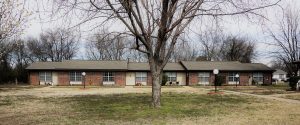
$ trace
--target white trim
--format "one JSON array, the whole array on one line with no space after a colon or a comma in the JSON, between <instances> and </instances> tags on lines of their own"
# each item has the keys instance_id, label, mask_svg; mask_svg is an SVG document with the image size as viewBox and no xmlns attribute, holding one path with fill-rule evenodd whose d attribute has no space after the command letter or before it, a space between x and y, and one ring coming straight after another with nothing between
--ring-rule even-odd
<instances>
[{"instance_id":1,"label":"white trim","mask_svg":"<svg viewBox=\"0 0 300 125\"><path fill-rule=\"evenodd\" d=\"M80 81L70 81L71 86L72 85L75 84L73 85L78 85L79 83L79 85L83 83Z\"/></svg>"},{"instance_id":2,"label":"white trim","mask_svg":"<svg viewBox=\"0 0 300 125\"><path fill-rule=\"evenodd\" d=\"M114 85L116 83L114 82L109 82L103 81L103 85Z\"/></svg>"},{"instance_id":3,"label":"white trim","mask_svg":"<svg viewBox=\"0 0 300 125\"><path fill-rule=\"evenodd\" d=\"M233 85L238 84L239 86L239 81L237 82L228 82L228 84Z\"/></svg>"},{"instance_id":4,"label":"white trim","mask_svg":"<svg viewBox=\"0 0 300 125\"><path fill-rule=\"evenodd\" d=\"M209 82L198 82L198 84L203 85L209 85Z\"/></svg>"}]
</instances>

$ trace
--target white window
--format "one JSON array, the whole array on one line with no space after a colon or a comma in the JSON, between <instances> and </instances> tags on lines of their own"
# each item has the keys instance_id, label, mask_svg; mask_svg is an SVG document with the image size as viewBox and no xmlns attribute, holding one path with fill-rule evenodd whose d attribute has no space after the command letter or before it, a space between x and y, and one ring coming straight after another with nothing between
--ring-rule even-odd
<instances>
[{"instance_id":1,"label":"white window","mask_svg":"<svg viewBox=\"0 0 300 125\"><path fill-rule=\"evenodd\" d=\"M279 74L279 79L284 79L284 74Z\"/></svg>"},{"instance_id":2,"label":"white window","mask_svg":"<svg viewBox=\"0 0 300 125\"><path fill-rule=\"evenodd\" d=\"M255 73L253 73L253 80L256 82L263 82L263 73L259 72Z\"/></svg>"},{"instance_id":3,"label":"white window","mask_svg":"<svg viewBox=\"0 0 300 125\"><path fill-rule=\"evenodd\" d=\"M234 77L237 76L235 75L239 73L234 72L229 72L228 81L230 82L234 82L238 81L238 78Z\"/></svg>"},{"instance_id":4,"label":"white window","mask_svg":"<svg viewBox=\"0 0 300 125\"><path fill-rule=\"evenodd\" d=\"M147 72L136 72L136 82L147 82Z\"/></svg>"},{"instance_id":5,"label":"white window","mask_svg":"<svg viewBox=\"0 0 300 125\"><path fill-rule=\"evenodd\" d=\"M199 72L198 76L199 80L199 83L206 84L210 83L209 82L210 74L209 72Z\"/></svg>"},{"instance_id":6,"label":"white window","mask_svg":"<svg viewBox=\"0 0 300 125\"><path fill-rule=\"evenodd\" d=\"M171 82L176 82L177 81L177 77L176 72L167 72L166 74L168 77L168 81Z\"/></svg>"},{"instance_id":7,"label":"white window","mask_svg":"<svg viewBox=\"0 0 300 125\"><path fill-rule=\"evenodd\" d=\"M39 80L43 82L52 82L52 73L50 72L39 72Z\"/></svg>"},{"instance_id":8,"label":"white window","mask_svg":"<svg viewBox=\"0 0 300 125\"><path fill-rule=\"evenodd\" d=\"M103 79L104 82L114 82L114 73L112 72L104 72Z\"/></svg>"},{"instance_id":9,"label":"white window","mask_svg":"<svg viewBox=\"0 0 300 125\"><path fill-rule=\"evenodd\" d=\"M73 82L81 82L82 80L82 73L80 72L70 72L70 81Z\"/></svg>"}]
</instances>

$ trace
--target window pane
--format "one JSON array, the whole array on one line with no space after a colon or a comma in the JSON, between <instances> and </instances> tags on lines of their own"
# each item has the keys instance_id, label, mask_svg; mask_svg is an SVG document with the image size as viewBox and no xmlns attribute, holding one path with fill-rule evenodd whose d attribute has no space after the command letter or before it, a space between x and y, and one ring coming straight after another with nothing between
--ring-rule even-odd
<instances>
[{"instance_id":1,"label":"window pane","mask_svg":"<svg viewBox=\"0 0 300 125\"><path fill-rule=\"evenodd\" d=\"M78 82L82 81L82 76L81 72L72 72L68 73L70 74L70 81L74 82Z\"/></svg>"},{"instance_id":2,"label":"window pane","mask_svg":"<svg viewBox=\"0 0 300 125\"><path fill-rule=\"evenodd\" d=\"M239 79L234 76L239 73L234 72L229 72L228 79L229 82L234 82L239 81L237 80Z\"/></svg>"},{"instance_id":3,"label":"window pane","mask_svg":"<svg viewBox=\"0 0 300 125\"><path fill-rule=\"evenodd\" d=\"M147 72L136 72L136 82L146 82L147 78Z\"/></svg>"},{"instance_id":4,"label":"window pane","mask_svg":"<svg viewBox=\"0 0 300 125\"><path fill-rule=\"evenodd\" d=\"M164 73L168 76L168 81L174 82L178 81L177 80L176 72L166 72L168 73Z\"/></svg>"},{"instance_id":5,"label":"window pane","mask_svg":"<svg viewBox=\"0 0 300 125\"><path fill-rule=\"evenodd\" d=\"M46 81L52 81L52 74L53 73L49 72L44 73L47 75L45 76L46 78L45 77Z\"/></svg>"},{"instance_id":6,"label":"window pane","mask_svg":"<svg viewBox=\"0 0 300 125\"><path fill-rule=\"evenodd\" d=\"M77 72L76 75L76 81L82 81L82 76L81 72Z\"/></svg>"},{"instance_id":7,"label":"window pane","mask_svg":"<svg viewBox=\"0 0 300 125\"><path fill-rule=\"evenodd\" d=\"M201 83L208 83L209 82L210 74L209 72L199 72L198 75L200 84Z\"/></svg>"},{"instance_id":8,"label":"window pane","mask_svg":"<svg viewBox=\"0 0 300 125\"><path fill-rule=\"evenodd\" d=\"M200 77L209 77L210 76L209 72L201 72L197 75Z\"/></svg>"},{"instance_id":9,"label":"window pane","mask_svg":"<svg viewBox=\"0 0 300 125\"><path fill-rule=\"evenodd\" d=\"M52 80L52 73L50 72L39 72L39 80L45 82L46 81L51 82Z\"/></svg>"},{"instance_id":10,"label":"window pane","mask_svg":"<svg viewBox=\"0 0 300 125\"><path fill-rule=\"evenodd\" d=\"M253 73L253 80L257 82L263 82L263 73L259 72L255 73Z\"/></svg>"},{"instance_id":11,"label":"window pane","mask_svg":"<svg viewBox=\"0 0 300 125\"><path fill-rule=\"evenodd\" d=\"M39 72L39 80L41 81L45 81L45 72Z\"/></svg>"},{"instance_id":12,"label":"window pane","mask_svg":"<svg viewBox=\"0 0 300 125\"><path fill-rule=\"evenodd\" d=\"M103 81L108 82L110 82L114 81L114 73L112 72L104 72L103 79Z\"/></svg>"}]
</instances>

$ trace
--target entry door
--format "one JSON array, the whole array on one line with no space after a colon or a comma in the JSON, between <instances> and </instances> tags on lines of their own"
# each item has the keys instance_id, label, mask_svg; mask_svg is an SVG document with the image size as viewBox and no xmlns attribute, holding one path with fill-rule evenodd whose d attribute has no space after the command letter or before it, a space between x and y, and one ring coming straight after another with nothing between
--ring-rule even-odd
<instances>
[{"instance_id":1,"label":"entry door","mask_svg":"<svg viewBox=\"0 0 300 125\"><path fill-rule=\"evenodd\" d=\"M127 72L126 75L126 85L135 85L135 73L133 72Z\"/></svg>"}]
</instances>

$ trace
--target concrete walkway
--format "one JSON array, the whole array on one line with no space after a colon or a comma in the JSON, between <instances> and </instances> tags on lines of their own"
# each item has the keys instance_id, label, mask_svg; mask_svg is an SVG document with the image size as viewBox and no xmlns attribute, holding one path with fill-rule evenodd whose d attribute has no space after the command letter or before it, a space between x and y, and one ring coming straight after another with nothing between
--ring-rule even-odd
<instances>
[{"instance_id":1,"label":"concrete walkway","mask_svg":"<svg viewBox=\"0 0 300 125\"><path fill-rule=\"evenodd\" d=\"M282 98L270 95L261 95L246 93L233 91L225 90L221 90L224 91L229 94L243 95L252 96L260 98L264 98L267 99L280 101L290 103L296 104L300 104L300 101L296 100Z\"/></svg>"}]
</instances>

